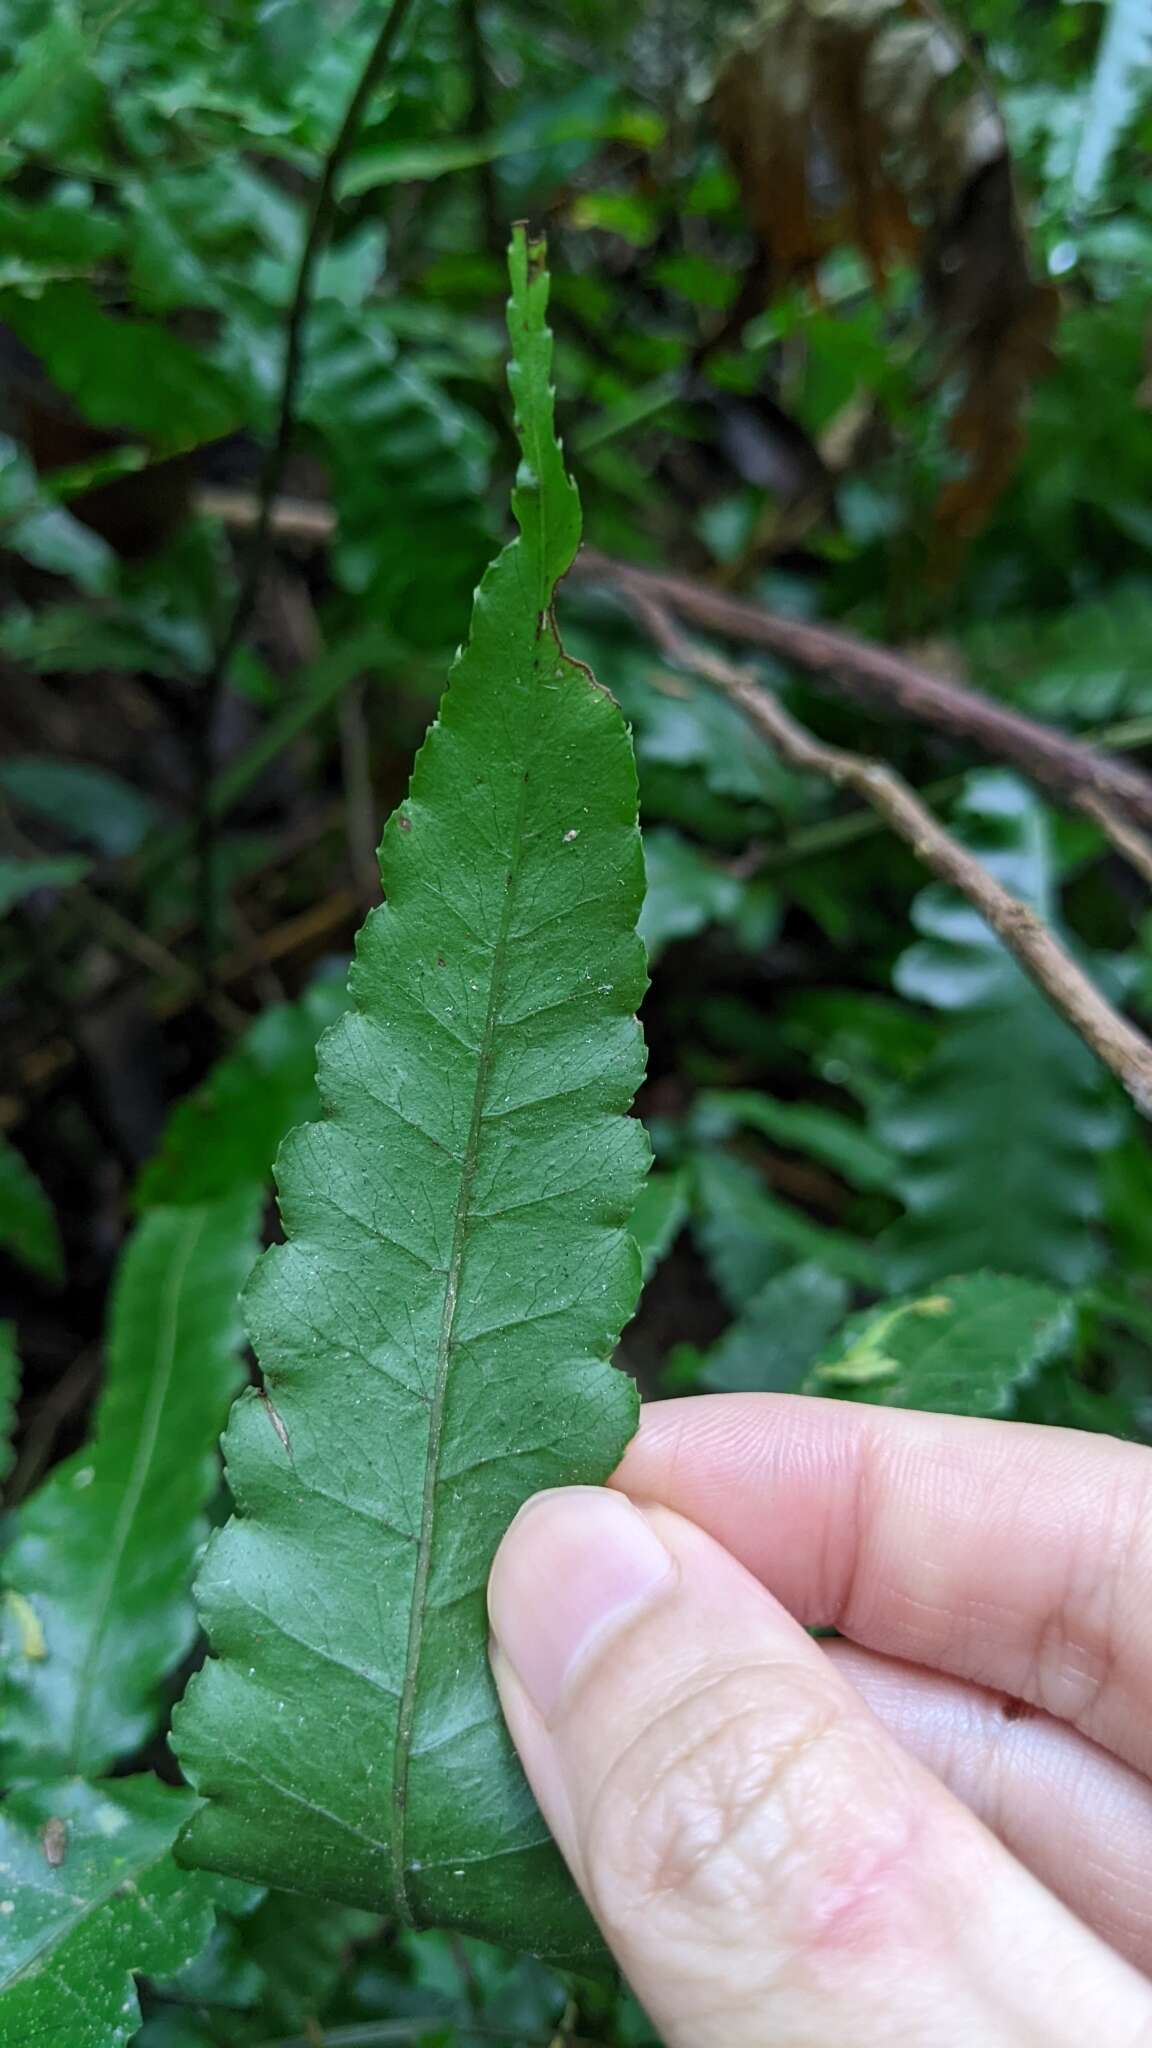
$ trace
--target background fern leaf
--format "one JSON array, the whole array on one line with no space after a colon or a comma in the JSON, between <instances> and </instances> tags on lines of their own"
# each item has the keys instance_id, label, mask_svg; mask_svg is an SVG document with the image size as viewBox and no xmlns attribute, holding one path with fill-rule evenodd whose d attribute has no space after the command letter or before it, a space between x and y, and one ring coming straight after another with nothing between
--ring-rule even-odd
<instances>
[{"instance_id":1,"label":"background fern leaf","mask_svg":"<svg viewBox=\"0 0 1152 2048\"><path fill-rule=\"evenodd\" d=\"M0 1742L4 1782L69 1770L94 1773L137 1748L151 1734L159 1709L159 1687L195 1639L195 1615L186 1588L205 1531L204 1514L218 1485L217 1438L240 1375L238 1294L256 1255L260 1192L247 1190L212 1205L157 1209L139 1225L125 1253L112 1306L106 1380L91 1441L62 1463L18 1512L5 1566L6 1585L25 1605L5 1612L3 1640L3 1712Z\"/></svg>"},{"instance_id":2,"label":"background fern leaf","mask_svg":"<svg viewBox=\"0 0 1152 2048\"><path fill-rule=\"evenodd\" d=\"M876 1133L897 1157L894 1185L906 1209L882 1243L890 1287L900 1292L985 1266L1069 1287L1080 1284L1097 1266L1101 1252L1092 1228L1103 1210L1101 1162L1122 1127L1115 1093L1093 1056L1017 967L977 914L950 891L933 885L918 896L912 915L923 939L901 956L896 972L900 991L945 1013L938 1045L916 1080L889 1093L875 1120ZM1042 804L1017 778L1003 771L969 775L960 819L965 839L1007 886L1052 919L1054 890L1047 821Z\"/></svg>"},{"instance_id":3,"label":"background fern leaf","mask_svg":"<svg viewBox=\"0 0 1152 2048\"><path fill-rule=\"evenodd\" d=\"M180 1761L208 1803L191 1824L185 1852L217 1868L436 1925L455 1924L570 1961L595 1952L598 1938L536 1810L505 1733L486 1661L485 1579L494 1547L517 1506L538 1487L607 1477L635 1425L636 1389L606 1363L639 1292L640 1260L626 1229L646 1167L646 1136L625 1114L644 1064L635 1010L645 983L636 923L644 887L633 758L619 708L557 645L551 597L579 542L579 506L553 431L545 277L521 230L513 244L510 375L523 454L513 500L521 534L483 578L468 644L380 853L387 900L361 932L352 982L354 1009L323 1041L318 1079L329 1117L289 1138L277 1169L288 1243L267 1254L248 1293L251 1323L274 1412L250 1395L235 1408L225 1448L240 1516L212 1543L199 1594L215 1658L193 1682L176 1722Z\"/></svg>"}]
</instances>

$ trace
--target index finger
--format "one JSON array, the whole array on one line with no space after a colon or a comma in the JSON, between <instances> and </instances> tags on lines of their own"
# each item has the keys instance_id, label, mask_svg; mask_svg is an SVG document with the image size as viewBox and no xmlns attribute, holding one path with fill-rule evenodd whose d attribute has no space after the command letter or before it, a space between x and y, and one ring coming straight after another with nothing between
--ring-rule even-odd
<instances>
[{"instance_id":1,"label":"index finger","mask_svg":"<svg viewBox=\"0 0 1152 2048\"><path fill-rule=\"evenodd\" d=\"M868 1648L1003 1690L1066 1721L1145 1772L1152 1766L1152 1451L1115 1440L1041 1427L913 1413L802 1397L754 1394L703 1396L651 1404L613 1482L636 1499L659 1501L694 1521L742 1561L801 1622L830 1628Z\"/></svg>"}]
</instances>

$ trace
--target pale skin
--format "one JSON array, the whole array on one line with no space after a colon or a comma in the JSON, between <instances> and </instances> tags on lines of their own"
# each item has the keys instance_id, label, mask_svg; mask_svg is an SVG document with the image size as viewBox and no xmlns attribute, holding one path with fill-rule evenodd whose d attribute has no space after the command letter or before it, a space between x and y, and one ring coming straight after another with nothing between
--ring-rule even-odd
<instances>
[{"instance_id":1,"label":"pale skin","mask_svg":"<svg viewBox=\"0 0 1152 2048\"><path fill-rule=\"evenodd\" d=\"M1152 1450L1078 1433L755 1394L653 1404L610 1487L541 1494L522 1511L499 1549L490 1584L494 1668L506 1717L542 1809L623 1971L672 2048L1152 2048ZM836 1628L842 1641L814 1641L811 1626Z\"/></svg>"}]
</instances>

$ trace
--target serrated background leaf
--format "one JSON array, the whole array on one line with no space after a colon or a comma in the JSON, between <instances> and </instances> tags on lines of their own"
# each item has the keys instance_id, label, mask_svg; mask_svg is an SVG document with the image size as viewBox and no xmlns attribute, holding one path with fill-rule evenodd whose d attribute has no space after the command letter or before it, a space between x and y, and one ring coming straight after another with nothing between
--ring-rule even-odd
<instances>
[{"instance_id":1,"label":"serrated background leaf","mask_svg":"<svg viewBox=\"0 0 1152 2048\"><path fill-rule=\"evenodd\" d=\"M699 1386L708 1392L794 1391L844 1315L848 1304L848 1288L843 1279L818 1265L810 1263L797 1265L768 1280L705 1356L699 1375Z\"/></svg>"},{"instance_id":2,"label":"serrated background leaf","mask_svg":"<svg viewBox=\"0 0 1152 2048\"><path fill-rule=\"evenodd\" d=\"M579 542L579 507L553 434L546 282L520 233L514 244L510 374L523 453L513 502L522 534L488 571L477 597L471 636L380 853L386 900L361 932L352 979L354 1009L323 1042L319 1081L329 1118L289 1139L277 1168L287 1243L267 1255L248 1293L249 1316L275 1416L254 1396L237 1404L225 1447L239 1515L213 1542L198 1592L215 1657L194 1680L175 1724L181 1764L209 1802L190 1827L185 1853L214 1867L390 1912L414 1924L454 1924L569 1960L598 1952L597 1935L535 1808L505 1732L487 1663L484 1589L492 1552L518 1504L541 1486L607 1478L635 1424L635 1389L606 1363L639 1291L639 1256L625 1229L644 1173L646 1136L625 1114L644 1064L635 1011L645 983L636 923L643 889L634 764L619 708L559 647L550 624L551 592Z\"/></svg>"},{"instance_id":3,"label":"serrated background leaf","mask_svg":"<svg viewBox=\"0 0 1152 2048\"><path fill-rule=\"evenodd\" d=\"M874 1119L875 1135L897 1158L894 1186L906 1212L881 1243L889 1284L901 1292L930 1284L946 1274L989 1266L1073 1287L1096 1269L1102 1252L1092 1228L1102 1212L1101 1161L1121 1131L1114 1091L1093 1056L1014 963L973 909L950 892L933 886L917 897L913 918L924 936L898 962L897 981L901 991L942 1011L947 1018L935 1052L915 1081L886 1095ZM1047 817L1038 799L1011 773L988 771L968 777L961 822L964 838L1008 887L1051 917L1054 889Z\"/></svg>"},{"instance_id":4,"label":"serrated background leaf","mask_svg":"<svg viewBox=\"0 0 1152 2048\"><path fill-rule=\"evenodd\" d=\"M1072 1299L1042 1285L999 1273L979 1273L942 1280L932 1293L876 1306L850 1319L814 1368L805 1391L824 1395L833 1394L872 1404L987 1417L1010 1415L1016 1399L1044 1367L1068 1350L1076 1328Z\"/></svg>"},{"instance_id":5,"label":"serrated background leaf","mask_svg":"<svg viewBox=\"0 0 1152 2048\"><path fill-rule=\"evenodd\" d=\"M3 1619L0 1755L4 1782L68 1769L93 1774L137 1748L156 1724L159 1685L195 1640L195 1619L188 1590L194 1559L205 1534L204 1513L217 1483L216 1440L240 1376L238 1294L256 1255L260 1193L247 1190L213 1205L153 1211L137 1228L123 1258L112 1303L106 1380L90 1442L59 1466L17 1513L4 1569L5 1584L31 1606L43 1636L42 1654L30 1657L10 1614Z\"/></svg>"},{"instance_id":6,"label":"serrated background leaf","mask_svg":"<svg viewBox=\"0 0 1152 2048\"><path fill-rule=\"evenodd\" d=\"M179 1968L200 1948L211 1930L216 1902L234 1896L236 1888L208 1874L180 1869L172 1857L172 1843L195 1803L192 1795L145 1776L92 1785L76 1778L11 1791L0 1811L0 2040L14 2048L117 2048L134 2037L141 2020L132 1974L161 1975ZM47 1860L44 1829L54 1825L62 1861Z\"/></svg>"},{"instance_id":7,"label":"serrated background leaf","mask_svg":"<svg viewBox=\"0 0 1152 2048\"><path fill-rule=\"evenodd\" d=\"M799 1261L811 1261L842 1277L865 1284L874 1283L880 1268L871 1247L847 1234L814 1222L805 1212L772 1194L752 1164L718 1147L699 1151L692 1166L697 1233L718 1290L734 1311L743 1310L767 1280Z\"/></svg>"},{"instance_id":8,"label":"serrated background leaf","mask_svg":"<svg viewBox=\"0 0 1152 2048\"><path fill-rule=\"evenodd\" d=\"M490 438L480 422L465 411L416 363L400 360L381 308L370 304L351 310L332 300L317 309L312 340L314 369L304 404L305 415L324 431L331 453L334 501L339 521L332 562L339 581L371 604L372 612L419 647L452 644L463 631L472 594L495 540L483 504L491 460Z\"/></svg>"}]
</instances>

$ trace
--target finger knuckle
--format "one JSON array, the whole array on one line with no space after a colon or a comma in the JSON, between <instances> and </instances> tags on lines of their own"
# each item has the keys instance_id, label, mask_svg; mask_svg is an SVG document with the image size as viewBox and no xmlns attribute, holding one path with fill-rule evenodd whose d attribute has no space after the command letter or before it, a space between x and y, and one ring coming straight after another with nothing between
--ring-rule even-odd
<instances>
[{"instance_id":1,"label":"finger knuckle","mask_svg":"<svg viewBox=\"0 0 1152 2048\"><path fill-rule=\"evenodd\" d=\"M607 1776L593 1815L587 1857L595 1879L597 1909L608 1929L654 1915L725 1943L744 1939L751 1920L762 1923L768 1911L785 1950L857 1941L903 1863L911 1824L911 1801L875 1801L876 1745L860 1735L834 1687L761 1665L728 1672L662 1711ZM846 1807L852 1818L848 1854L844 1842Z\"/></svg>"}]
</instances>

